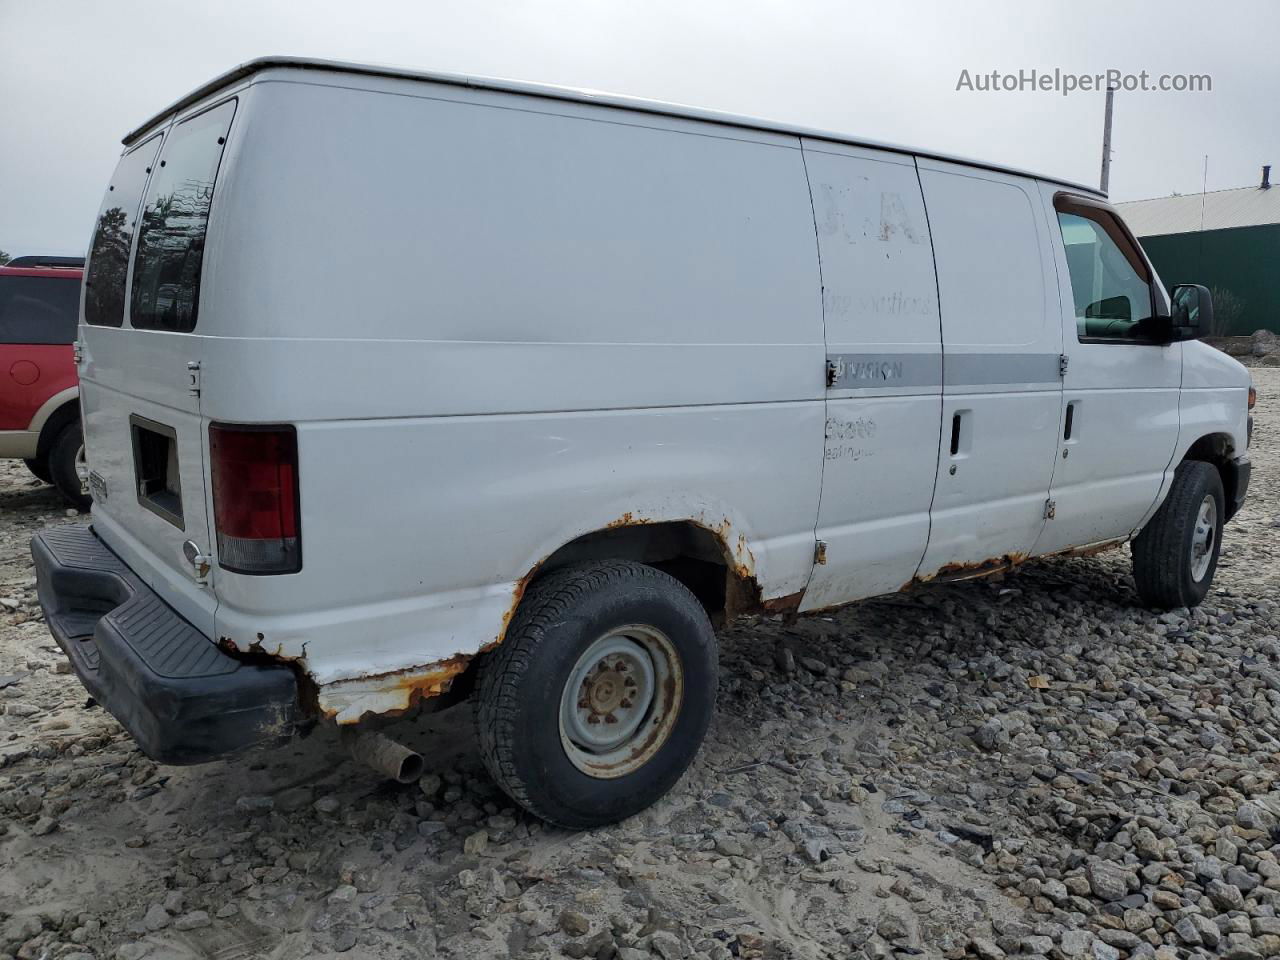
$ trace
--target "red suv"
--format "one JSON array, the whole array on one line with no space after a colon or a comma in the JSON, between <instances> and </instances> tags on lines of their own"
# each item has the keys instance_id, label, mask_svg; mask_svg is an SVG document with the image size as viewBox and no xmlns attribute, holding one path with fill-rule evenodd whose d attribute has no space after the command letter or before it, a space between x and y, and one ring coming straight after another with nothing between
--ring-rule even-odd
<instances>
[{"instance_id":1,"label":"red suv","mask_svg":"<svg viewBox=\"0 0 1280 960\"><path fill-rule=\"evenodd\" d=\"M90 504L81 480L84 457L78 395L78 381L72 345L77 335L83 258L47 257L19 257L0 267L0 456L22 458L35 477L53 484L73 505L84 510Z\"/></svg>"}]
</instances>

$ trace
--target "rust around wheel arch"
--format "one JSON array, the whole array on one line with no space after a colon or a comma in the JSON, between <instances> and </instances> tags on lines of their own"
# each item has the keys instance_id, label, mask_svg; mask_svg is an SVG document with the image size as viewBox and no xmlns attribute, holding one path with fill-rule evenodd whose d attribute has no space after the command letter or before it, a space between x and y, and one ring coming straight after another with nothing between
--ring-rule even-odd
<instances>
[{"instance_id":1,"label":"rust around wheel arch","mask_svg":"<svg viewBox=\"0 0 1280 960\"><path fill-rule=\"evenodd\" d=\"M496 635L473 653L460 653L430 663L382 673L353 677L314 687L314 705L319 715L344 726L375 718L395 718L412 712L427 702L450 692L456 682L474 663L476 658L502 644L530 585L544 572L556 566L555 559L563 547L539 561L515 583ZM755 570L755 558L744 535L735 531L728 516L709 522L704 518L656 519L628 511L595 533L663 524L689 524L709 533L717 545L725 569L724 614L727 620L749 612L794 613L801 601L804 591L763 601ZM260 636L250 655L267 656Z\"/></svg>"}]
</instances>

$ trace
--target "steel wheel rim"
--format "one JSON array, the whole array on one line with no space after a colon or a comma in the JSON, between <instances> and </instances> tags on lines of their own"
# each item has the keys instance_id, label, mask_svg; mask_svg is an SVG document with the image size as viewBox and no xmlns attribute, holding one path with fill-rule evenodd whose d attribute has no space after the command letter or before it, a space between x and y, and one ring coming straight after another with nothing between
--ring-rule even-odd
<instances>
[{"instance_id":1,"label":"steel wheel rim","mask_svg":"<svg viewBox=\"0 0 1280 960\"><path fill-rule=\"evenodd\" d=\"M1215 498L1210 494L1203 499L1198 511L1193 532L1191 548L1191 572L1193 580L1200 582L1206 575L1213 557L1217 535L1217 510Z\"/></svg>"},{"instance_id":2,"label":"steel wheel rim","mask_svg":"<svg viewBox=\"0 0 1280 960\"><path fill-rule=\"evenodd\" d=\"M626 625L610 631L591 643L575 662L563 687L559 715L559 734L564 751L575 767L594 778L609 779L625 776L644 765L667 741L676 722L683 694L683 672L673 644L662 632L648 625Z\"/></svg>"}]
</instances>

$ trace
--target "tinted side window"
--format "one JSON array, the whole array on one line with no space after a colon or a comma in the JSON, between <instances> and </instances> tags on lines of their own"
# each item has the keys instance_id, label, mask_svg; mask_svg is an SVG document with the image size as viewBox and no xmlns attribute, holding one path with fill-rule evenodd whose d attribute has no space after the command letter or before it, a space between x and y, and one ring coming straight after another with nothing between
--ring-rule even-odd
<instances>
[{"instance_id":1,"label":"tinted side window","mask_svg":"<svg viewBox=\"0 0 1280 960\"><path fill-rule=\"evenodd\" d=\"M11 276L0 276L0 342L7 344L70 344L75 340L78 321L80 282L74 278Z\"/></svg>"},{"instance_id":2,"label":"tinted side window","mask_svg":"<svg viewBox=\"0 0 1280 960\"><path fill-rule=\"evenodd\" d=\"M216 176L236 102L232 100L177 125L167 137L159 165L151 179L141 217L131 299L131 321L133 328L188 332L196 326L203 253Z\"/></svg>"},{"instance_id":3,"label":"tinted side window","mask_svg":"<svg viewBox=\"0 0 1280 960\"><path fill-rule=\"evenodd\" d=\"M157 135L120 159L99 212L85 280L85 320L88 324L119 327L123 324L125 293L129 254L143 192L161 141Z\"/></svg>"},{"instance_id":4,"label":"tinted side window","mask_svg":"<svg viewBox=\"0 0 1280 960\"><path fill-rule=\"evenodd\" d=\"M1070 278L1079 339L1144 341L1153 337L1154 307L1149 270L1116 220L1106 212L1084 208L1068 210L1059 207L1058 215Z\"/></svg>"}]
</instances>

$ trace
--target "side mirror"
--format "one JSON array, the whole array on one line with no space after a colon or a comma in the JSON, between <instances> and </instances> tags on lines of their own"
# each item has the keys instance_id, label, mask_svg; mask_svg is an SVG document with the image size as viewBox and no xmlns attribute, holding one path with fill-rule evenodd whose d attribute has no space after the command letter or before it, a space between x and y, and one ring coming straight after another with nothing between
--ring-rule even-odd
<instances>
[{"instance_id":1,"label":"side mirror","mask_svg":"<svg viewBox=\"0 0 1280 960\"><path fill-rule=\"evenodd\" d=\"M1210 332L1213 326L1213 308L1212 295L1207 287L1197 284L1178 284L1171 291L1171 341L1194 340Z\"/></svg>"}]
</instances>

